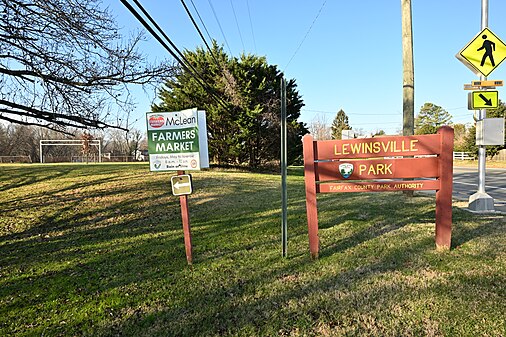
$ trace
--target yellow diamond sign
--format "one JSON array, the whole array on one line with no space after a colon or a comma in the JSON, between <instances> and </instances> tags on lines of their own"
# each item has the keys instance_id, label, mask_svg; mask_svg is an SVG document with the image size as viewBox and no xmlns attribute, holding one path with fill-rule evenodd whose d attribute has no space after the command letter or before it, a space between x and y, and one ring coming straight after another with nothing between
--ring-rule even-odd
<instances>
[{"instance_id":1,"label":"yellow diamond sign","mask_svg":"<svg viewBox=\"0 0 506 337\"><path fill-rule=\"evenodd\" d=\"M456 56L456 57L478 75L481 74L486 77L506 59L506 46L490 29L485 28L470 41Z\"/></svg>"}]
</instances>

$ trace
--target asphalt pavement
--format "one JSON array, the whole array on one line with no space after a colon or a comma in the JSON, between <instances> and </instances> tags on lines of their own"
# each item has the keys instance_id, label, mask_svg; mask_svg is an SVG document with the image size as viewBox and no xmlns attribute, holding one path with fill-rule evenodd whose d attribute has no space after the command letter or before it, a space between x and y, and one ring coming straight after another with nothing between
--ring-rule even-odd
<instances>
[{"instance_id":1,"label":"asphalt pavement","mask_svg":"<svg viewBox=\"0 0 506 337\"><path fill-rule=\"evenodd\" d=\"M494 199L494 209L506 215L506 169L498 168L487 168L485 178L485 192ZM478 172L477 168L464 167L454 166L453 189L453 198L459 200L468 201L470 196L476 192L478 187Z\"/></svg>"}]
</instances>

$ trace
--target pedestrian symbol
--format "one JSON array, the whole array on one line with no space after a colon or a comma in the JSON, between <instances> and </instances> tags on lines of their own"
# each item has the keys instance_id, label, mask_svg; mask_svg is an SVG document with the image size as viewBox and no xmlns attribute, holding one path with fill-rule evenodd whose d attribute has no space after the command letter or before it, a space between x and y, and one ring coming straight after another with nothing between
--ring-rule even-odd
<instances>
[{"instance_id":1,"label":"pedestrian symbol","mask_svg":"<svg viewBox=\"0 0 506 337\"><path fill-rule=\"evenodd\" d=\"M485 28L455 56L478 75L481 74L487 76L506 59L506 46L490 29Z\"/></svg>"},{"instance_id":2,"label":"pedestrian symbol","mask_svg":"<svg viewBox=\"0 0 506 337\"><path fill-rule=\"evenodd\" d=\"M485 51L481 61L480 66L483 67L485 63L487 57L489 58L492 66L495 67L495 64L493 56L493 51L495 51L495 43L487 39L487 35L485 34L481 36L484 40L483 45L476 51L479 51L485 49Z\"/></svg>"}]
</instances>

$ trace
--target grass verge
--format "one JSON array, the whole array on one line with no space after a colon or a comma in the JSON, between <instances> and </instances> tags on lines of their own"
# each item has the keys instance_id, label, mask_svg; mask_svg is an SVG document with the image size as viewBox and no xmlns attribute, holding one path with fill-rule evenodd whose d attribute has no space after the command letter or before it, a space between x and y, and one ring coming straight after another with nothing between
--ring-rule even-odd
<instances>
[{"instance_id":1,"label":"grass verge","mask_svg":"<svg viewBox=\"0 0 506 337\"><path fill-rule=\"evenodd\" d=\"M478 217L454 207L453 247L449 253L434 250L434 197L418 195L407 199L400 193L356 193L318 196L321 248L319 261L309 259L303 178L301 169L291 169L288 181L289 209L289 258L281 259L280 218L280 179L276 175L221 171L198 172L194 174L194 193L189 199L194 248L194 266L186 265L178 199L170 194L169 174L150 174L146 165L0 165L0 335L89 336L264 336L405 335L450 336L505 335L506 299L506 221L500 216Z\"/></svg>"}]
</instances>

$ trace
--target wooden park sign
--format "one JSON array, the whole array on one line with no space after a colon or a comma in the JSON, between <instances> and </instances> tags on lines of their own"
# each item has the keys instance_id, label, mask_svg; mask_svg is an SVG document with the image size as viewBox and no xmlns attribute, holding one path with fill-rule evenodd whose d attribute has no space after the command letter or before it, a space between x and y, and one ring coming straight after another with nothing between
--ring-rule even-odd
<instances>
[{"instance_id":1,"label":"wooden park sign","mask_svg":"<svg viewBox=\"0 0 506 337\"><path fill-rule=\"evenodd\" d=\"M319 249L317 202L317 193L378 192L412 190L436 190L436 219L435 240L437 249L449 249L451 244L453 164L453 128L444 125L436 134L431 135L382 137L359 139L320 141L315 141L310 134L303 137L304 169L310 253L313 258L317 258ZM402 180L406 178L413 180Z\"/></svg>"}]
</instances>

